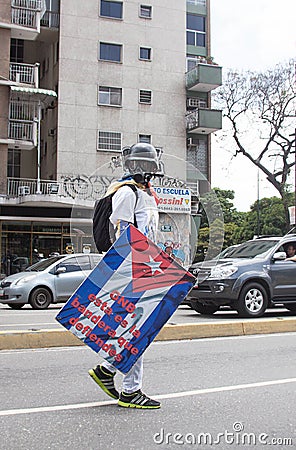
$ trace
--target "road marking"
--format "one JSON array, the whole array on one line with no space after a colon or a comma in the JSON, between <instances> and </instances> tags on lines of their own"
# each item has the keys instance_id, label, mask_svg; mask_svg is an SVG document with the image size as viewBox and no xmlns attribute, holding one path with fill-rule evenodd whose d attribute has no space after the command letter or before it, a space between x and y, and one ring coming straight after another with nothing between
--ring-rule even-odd
<instances>
[{"instance_id":1,"label":"road marking","mask_svg":"<svg viewBox=\"0 0 296 450\"><path fill-rule=\"evenodd\" d=\"M270 386L281 385L291 383L296 383L296 378L289 378L287 379L283 379L252 383L236 385L225 386L212 388L200 389L188 391L157 395L152 397L156 399L166 399L179 398L196 395L202 395L228 391L233 391L253 388ZM113 401L107 401L83 403L76 404L36 407L21 409L4 410L0 411L0 416L12 416L16 415L60 411L106 406L118 404L114 399Z\"/></svg>"},{"instance_id":2,"label":"road marking","mask_svg":"<svg viewBox=\"0 0 296 450\"><path fill-rule=\"evenodd\" d=\"M51 325L55 326L56 328L56 324L54 324L51 322L49 323L38 323L30 324L30 325L27 323L22 323L8 324L4 324L0 325L0 327L9 327L24 326L28 327L29 326L33 327L35 329L36 326ZM33 328L28 328L25 330L18 330L18 332L27 331L31 331L32 329Z\"/></svg>"},{"instance_id":3,"label":"road marking","mask_svg":"<svg viewBox=\"0 0 296 450\"><path fill-rule=\"evenodd\" d=\"M151 344L152 346L167 345L185 344L192 343L197 343L200 345L205 342L210 342L214 340L224 341L225 340L237 340L254 339L275 338L280 337L296 336L296 332L285 332L281 333L266 334L254 335L231 336L221 337L216 337L196 339L175 340L167 341L156 341ZM6 355L17 354L21 354L31 352L37 353L40 352L48 352L81 351L89 350L89 347L85 346L73 346L69 347L49 347L43 348L21 349L4 350L0 350L0 356ZM146 350L150 352L151 346Z\"/></svg>"}]
</instances>

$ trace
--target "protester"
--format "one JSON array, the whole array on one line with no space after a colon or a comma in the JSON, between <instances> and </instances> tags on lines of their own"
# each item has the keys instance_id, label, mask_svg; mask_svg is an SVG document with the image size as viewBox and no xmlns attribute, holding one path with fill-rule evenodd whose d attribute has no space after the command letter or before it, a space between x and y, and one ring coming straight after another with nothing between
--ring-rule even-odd
<instances>
[{"instance_id":1,"label":"protester","mask_svg":"<svg viewBox=\"0 0 296 450\"><path fill-rule=\"evenodd\" d=\"M155 242L157 242L158 212L156 202L150 184L150 180L154 173L158 171L159 165L157 153L154 147L150 144L138 143L123 149L123 164L125 173L121 180L110 185L106 195L113 193L112 202L112 212L110 220L115 230L115 236L119 237L129 224L134 224L142 233ZM136 362L132 368L123 378L122 391L119 395L114 383L114 378L116 370L111 364L106 361L92 369L89 370L89 374L93 379L103 390L110 397L118 399L118 406L146 409L157 409L161 406L159 402L150 398L141 391L143 374L143 355ZM134 184L137 188L136 193L126 184Z\"/></svg>"}]
</instances>

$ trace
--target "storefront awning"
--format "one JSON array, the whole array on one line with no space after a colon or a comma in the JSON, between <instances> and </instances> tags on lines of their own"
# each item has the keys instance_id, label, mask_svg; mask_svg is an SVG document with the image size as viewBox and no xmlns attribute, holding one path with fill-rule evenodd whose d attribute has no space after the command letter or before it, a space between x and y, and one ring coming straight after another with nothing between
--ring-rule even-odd
<instances>
[{"instance_id":1,"label":"storefront awning","mask_svg":"<svg viewBox=\"0 0 296 450\"><path fill-rule=\"evenodd\" d=\"M57 94L55 91L51 90L44 89L38 88L25 87L17 86L11 86L11 92L20 93L33 97L38 100L43 101L41 102L51 101L55 98L57 98Z\"/></svg>"}]
</instances>

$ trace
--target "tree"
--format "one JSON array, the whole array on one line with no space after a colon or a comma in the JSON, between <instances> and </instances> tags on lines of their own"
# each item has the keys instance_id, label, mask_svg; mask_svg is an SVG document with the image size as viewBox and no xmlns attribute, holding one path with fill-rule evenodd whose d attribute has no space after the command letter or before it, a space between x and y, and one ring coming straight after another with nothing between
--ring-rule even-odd
<instances>
[{"instance_id":1,"label":"tree","mask_svg":"<svg viewBox=\"0 0 296 450\"><path fill-rule=\"evenodd\" d=\"M250 211L245 214L245 218L242 224L238 229L234 231L233 240L240 242L251 239L256 235L264 235L281 236L286 233L286 224L284 207L281 198L275 197L263 198L251 205ZM290 202L292 199L292 194L290 194Z\"/></svg>"},{"instance_id":2,"label":"tree","mask_svg":"<svg viewBox=\"0 0 296 450\"><path fill-rule=\"evenodd\" d=\"M207 259L211 259L219 254L221 250L240 241L235 241L235 236L238 236L240 227L244 220L245 213L238 212L233 204L234 194L234 190L223 190L219 188L213 188L213 190L207 192L200 197L201 211L201 226L198 233L197 253L195 261L203 261L205 254Z\"/></svg>"},{"instance_id":3,"label":"tree","mask_svg":"<svg viewBox=\"0 0 296 450\"><path fill-rule=\"evenodd\" d=\"M243 217L243 213L237 211L232 201L235 196L234 190L225 190L218 188L213 188L212 191L207 192L200 197L201 207L202 205L201 214L202 214L201 221L201 227L207 226L209 223L207 214L209 214L209 209L215 218L219 218L225 222L223 223L228 223L232 222L237 225L241 224Z\"/></svg>"},{"instance_id":4,"label":"tree","mask_svg":"<svg viewBox=\"0 0 296 450\"><path fill-rule=\"evenodd\" d=\"M288 179L291 169L295 164L295 157L291 157L295 152L294 145L295 141L294 126L296 105L295 96L295 60L287 64L279 64L273 70L269 70L263 73L257 73L249 71L241 73L229 69L222 86L214 96L215 100L223 109L224 115L228 121L232 137L231 141L234 145L234 156L242 154L265 174L268 180L275 188L282 199L285 215L286 231L289 226L289 215L288 211L289 203L287 194L289 190Z\"/></svg>"}]
</instances>

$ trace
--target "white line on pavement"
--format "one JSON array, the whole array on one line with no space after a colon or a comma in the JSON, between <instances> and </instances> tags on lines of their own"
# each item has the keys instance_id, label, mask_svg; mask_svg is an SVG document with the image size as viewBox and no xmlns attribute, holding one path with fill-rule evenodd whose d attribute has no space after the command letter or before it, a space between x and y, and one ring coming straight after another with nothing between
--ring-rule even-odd
<instances>
[{"instance_id":1,"label":"white line on pavement","mask_svg":"<svg viewBox=\"0 0 296 450\"><path fill-rule=\"evenodd\" d=\"M195 339L176 340L166 341L154 341L151 345L155 346L164 345L169 345L184 344L188 343L197 342L200 344L211 341L216 340L222 341L227 340L241 340L252 339L275 338L279 336L286 337L295 335L296 337L296 332L285 332L281 333L264 334L256 335L229 336L223 337L215 337ZM21 349L4 350L0 350L0 356L21 353L36 352L51 352L78 351L82 351L89 350L89 347L85 346L72 346L70 347L49 347L43 348Z\"/></svg>"},{"instance_id":2,"label":"white line on pavement","mask_svg":"<svg viewBox=\"0 0 296 450\"><path fill-rule=\"evenodd\" d=\"M24 326L29 327L36 328L36 326L51 325L55 326L57 325L51 322L49 323L45 323L41 322L43 323L36 323L32 324L24 323L4 324L0 325L0 329L2 327L14 327L14 328L18 326ZM28 331L32 330L27 328L26 330L17 330L20 331Z\"/></svg>"},{"instance_id":3,"label":"white line on pavement","mask_svg":"<svg viewBox=\"0 0 296 450\"><path fill-rule=\"evenodd\" d=\"M240 390L261 387L271 386L292 383L296 383L296 378L289 378L287 379L283 379L237 385L225 386L213 388L202 389L180 392L157 395L154 396L155 399L164 399L179 398L188 396L210 394L220 392ZM115 401L103 401L99 402L94 402L74 404L49 406L43 407L37 407L21 409L4 410L0 411L0 416L10 416L23 414L27 414L57 411L72 410L77 409L98 407L112 405L118 403Z\"/></svg>"}]
</instances>

